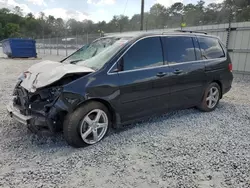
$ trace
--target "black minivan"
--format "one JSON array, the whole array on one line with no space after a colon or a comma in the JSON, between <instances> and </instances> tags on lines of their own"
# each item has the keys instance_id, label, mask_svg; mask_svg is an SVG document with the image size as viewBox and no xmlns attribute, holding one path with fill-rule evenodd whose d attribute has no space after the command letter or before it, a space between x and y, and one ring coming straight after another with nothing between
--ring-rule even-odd
<instances>
[{"instance_id":1,"label":"black minivan","mask_svg":"<svg viewBox=\"0 0 250 188\"><path fill-rule=\"evenodd\" d=\"M137 120L160 113L165 113L171 110L183 109L192 107L196 107L202 111L209 112L214 110L225 93L229 91L233 82L232 65L228 52L225 47L217 37L199 33L178 31L171 33L151 34L147 33L139 34L121 34L100 38L90 44L85 46L60 62L46 61L35 64L19 76L18 81L13 93L13 99L7 106L9 115L35 132L46 129L52 132L63 131L66 140L71 146L78 147L95 144L104 138L110 128L117 128L121 125L130 123Z\"/></svg>"}]
</instances>

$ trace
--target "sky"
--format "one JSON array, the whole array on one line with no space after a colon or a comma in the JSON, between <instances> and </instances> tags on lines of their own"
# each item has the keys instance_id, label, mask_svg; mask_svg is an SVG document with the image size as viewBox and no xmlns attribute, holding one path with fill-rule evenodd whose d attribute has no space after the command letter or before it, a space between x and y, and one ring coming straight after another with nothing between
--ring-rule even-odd
<instances>
[{"instance_id":1,"label":"sky","mask_svg":"<svg viewBox=\"0 0 250 188\"><path fill-rule=\"evenodd\" d=\"M18 6L22 8L24 14L31 12L35 15L38 16L41 11L45 13L46 16L51 15L57 18L60 17L66 20L72 18L81 21L85 19L90 19L96 22L105 20L106 21L110 21L114 15L118 15L123 14L131 17L135 14L140 13L140 4L141 0L0 0L0 8L4 8L3 7L12 9L13 7ZM185 4L190 3L196 3L198 0L145 0L145 11L148 11L154 3L159 3L167 7L171 6L174 2L181 2ZM206 3L218 2L222 2L224 0L205 0Z\"/></svg>"}]
</instances>

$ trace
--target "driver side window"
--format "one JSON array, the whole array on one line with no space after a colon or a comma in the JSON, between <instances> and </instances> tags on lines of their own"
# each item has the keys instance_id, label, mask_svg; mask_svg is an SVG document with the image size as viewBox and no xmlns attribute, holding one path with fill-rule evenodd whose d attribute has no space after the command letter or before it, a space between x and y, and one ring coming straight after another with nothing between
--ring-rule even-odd
<instances>
[{"instance_id":1,"label":"driver side window","mask_svg":"<svg viewBox=\"0 0 250 188\"><path fill-rule=\"evenodd\" d=\"M123 57L121 63L122 61L123 67L122 65L123 71L126 71L139 69L153 67L162 66L163 64L163 57L161 43L160 37L149 37L151 38L146 38L139 41L131 47L128 51Z\"/></svg>"}]
</instances>

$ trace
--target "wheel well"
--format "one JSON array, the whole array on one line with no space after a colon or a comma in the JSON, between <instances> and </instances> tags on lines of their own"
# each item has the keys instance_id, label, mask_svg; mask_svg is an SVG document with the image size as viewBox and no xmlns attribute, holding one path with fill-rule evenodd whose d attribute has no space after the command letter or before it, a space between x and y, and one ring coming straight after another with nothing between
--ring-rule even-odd
<instances>
[{"instance_id":1,"label":"wheel well","mask_svg":"<svg viewBox=\"0 0 250 188\"><path fill-rule=\"evenodd\" d=\"M217 83L220 87L220 98L222 98L222 91L223 89L222 84L219 80L215 80L210 83Z\"/></svg>"},{"instance_id":2,"label":"wheel well","mask_svg":"<svg viewBox=\"0 0 250 188\"><path fill-rule=\"evenodd\" d=\"M102 99L90 99L86 101L85 101L78 105L79 106L81 106L90 102L97 102L101 103L107 108L110 113L112 121L112 127L116 128L115 127L116 123L117 120L115 111L111 105L106 101Z\"/></svg>"}]
</instances>

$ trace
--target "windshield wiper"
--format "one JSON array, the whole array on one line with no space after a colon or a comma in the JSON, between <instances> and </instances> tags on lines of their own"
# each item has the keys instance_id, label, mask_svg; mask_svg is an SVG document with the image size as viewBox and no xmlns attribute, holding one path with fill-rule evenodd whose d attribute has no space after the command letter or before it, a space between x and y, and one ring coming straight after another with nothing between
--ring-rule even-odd
<instances>
[{"instance_id":1,"label":"windshield wiper","mask_svg":"<svg viewBox=\"0 0 250 188\"><path fill-rule=\"evenodd\" d=\"M75 64L81 61L84 61L83 59L75 60L70 62L70 64ZM88 67L89 68L94 70L97 71L98 69L96 67ZM87 67L87 66L86 66Z\"/></svg>"},{"instance_id":2,"label":"windshield wiper","mask_svg":"<svg viewBox=\"0 0 250 188\"><path fill-rule=\"evenodd\" d=\"M79 60L70 61L70 64L75 64L81 61L83 61L83 59L77 59Z\"/></svg>"}]
</instances>

